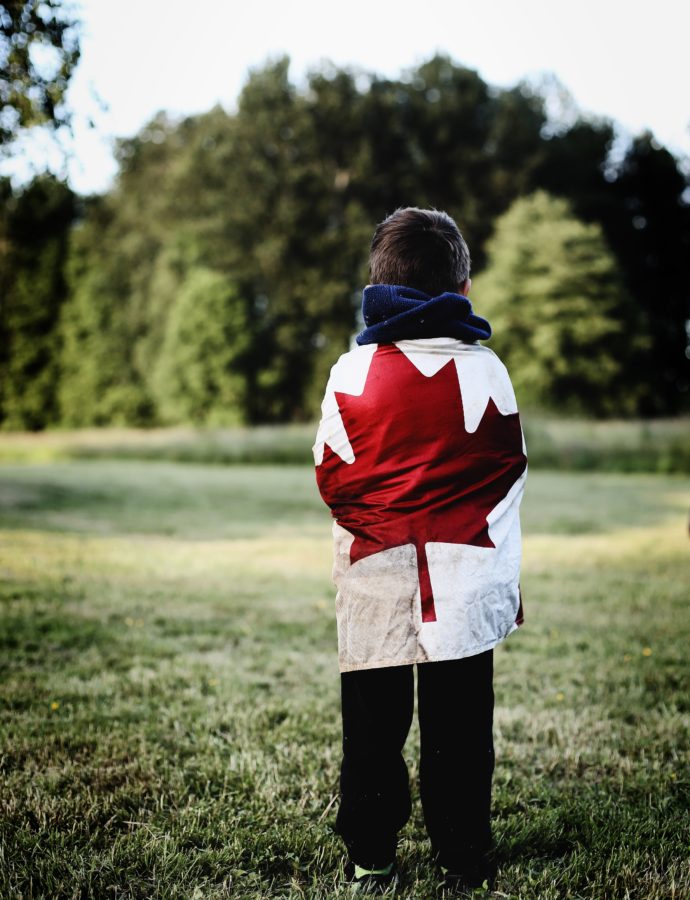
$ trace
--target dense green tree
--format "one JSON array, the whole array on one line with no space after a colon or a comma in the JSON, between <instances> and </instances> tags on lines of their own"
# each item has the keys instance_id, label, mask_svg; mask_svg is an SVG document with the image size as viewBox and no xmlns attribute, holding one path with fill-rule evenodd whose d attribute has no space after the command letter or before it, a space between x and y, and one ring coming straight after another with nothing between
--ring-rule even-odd
<instances>
[{"instance_id":1,"label":"dense green tree","mask_svg":"<svg viewBox=\"0 0 690 900\"><path fill-rule=\"evenodd\" d=\"M624 273L626 284L638 307L645 312L650 343L646 377L648 390L643 410L648 413L675 413L682 409L690 410L690 362L686 351L690 343L687 328L690 312L690 204L686 198L687 182L673 156L665 149L659 146L650 134L643 134L632 142L610 185L611 200L602 217L602 225Z\"/></svg>"},{"instance_id":2,"label":"dense green tree","mask_svg":"<svg viewBox=\"0 0 690 900\"><path fill-rule=\"evenodd\" d=\"M488 249L489 265L475 285L475 302L478 310L489 318L495 333L490 345L508 366L520 403L597 416L631 414L637 410L641 388L638 380L627 377L635 358L646 349L640 322L633 332L628 331L631 301L624 288L617 265L598 225L577 220L567 201L539 192L520 199L499 219Z\"/></svg>"},{"instance_id":3,"label":"dense green tree","mask_svg":"<svg viewBox=\"0 0 690 900\"><path fill-rule=\"evenodd\" d=\"M192 266L209 268L235 283L245 310L250 347L245 357L244 419L251 422L304 418L317 412L322 383L335 354L345 349L354 326L357 301L352 292L365 281L364 265L372 224L349 185L361 143L361 131L342 144L327 135L343 107L341 87L354 84L346 74L333 86L327 77L314 76L314 87L300 93L289 81L287 60L280 60L251 74L232 117L219 109L175 124L160 116L135 138L119 145L120 174L114 191L93 208L75 240L74 293L66 314L65 374L62 394L68 421L102 421L103 410L113 408L108 395L123 396L123 385L128 384L127 399L152 423L156 417L151 380L175 294ZM106 367L88 358L82 351L87 340L109 358ZM99 371L98 388L87 372ZM92 401L82 396L88 383Z\"/></svg>"},{"instance_id":4,"label":"dense green tree","mask_svg":"<svg viewBox=\"0 0 690 900\"><path fill-rule=\"evenodd\" d=\"M165 335L153 376L154 395L163 421L221 425L236 424L243 421L246 403L244 368L250 338L246 318L246 306L239 300L235 286L219 273L200 267L190 270L180 288L167 320Z\"/></svg>"},{"instance_id":5,"label":"dense green tree","mask_svg":"<svg viewBox=\"0 0 690 900\"><path fill-rule=\"evenodd\" d=\"M44 176L34 180L22 190L13 192L8 182L3 182L3 201L0 214L0 421L5 429L36 429L58 421L57 396L60 344L59 317L67 292L64 271L69 228L76 214L76 198L68 187L51 176Z\"/></svg>"},{"instance_id":6,"label":"dense green tree","mask_svg":"<svg viewBox=\"0 0 690 900\"><path fill-rule=\"evenodd\" d=\"M348 189L340 161L331 153L320 153L314 103L298 92L288 79L288 61L283 59L253 74L242 92L229 139L231 160L221 198L224 231L228 242L227 264L247 302L252 347L246 371L248 383L246 420L272 421L313 416L318 408L320 385L335 355L346 347L355 321L354 287L360 283L371 225L357 200Z\"/></svg>"},{"instance_id":7,"label":"dense green tree","mask_svg":"<svg viewBox=\"0 0 690 900\"><path fill-rule=\"evenodd\" d=\"M491 89L475 71L454 63L445 55L437 55L398 80L373 78L361 101L365 149L359 183L364 204L376 222L399 206L412 205L444 208L455 217L471 245L476 268L484 264L484 246L494 220L521 193L527 190L543 149L541 131L546 119L539 96L520 88L498 91Z\"/></svg>"},{"instance_id":8,"label":"dense green tree","mask_svg":"<svg viewBox=\"0 0 690 900\"><path fill-rule=\"evenodd\" d=\"M590 221L601 220L604 209L611 201L609 189L609 180L612 176L608 163L615 136L613 124L606 119L578 119L569 127L544 140L541 157L534 171L532 181L534 186L545 190L549 193L566 197L579 217Z\"/></svg>"},{"instance_id":9,"label":"dense green tree","mask_svg":"<svg viewBox=\"0 0 690 900\"><path fill-rule=\"evenodd\" d=\"M64 421L71 425L106 424L152 424L156 418L149 382L173 297L172 286L161 282L161 270L170 260L175 280L180 280L188 264L186 254L193 258L193 247L182 245L183 253L175 252L193 206L193 198L187 198L186 208L177 188L177 170L183 159L188 140L184 123L174 124L161 114L131 140L121 141L117 149L120 171L116 185L108 195L90 202L85 219L74 232L69 270L71 293L63 314L64 343L60 395ZM161 286L160 296L152 300L150 286L154 281Z\"/></svg>"},{"instance_id":10,"label":"dense green tree","mask_svg":"<svg viewBox=\"0 0 690 900\"><path fill-rule=\"evenodd\" d=\"M111 236L113 212L98 200L90 209L88 223L80 227L73 236L68 272L71 290L69 299L63 309L61 327L63 341L60 361L61 371L59 398L63 422L74 427L115 424L142 425L152 420L152 403L134 363L133 341L138 325L138 310L131 307L131 282L128 256Z\"/></svg>"},{"instance_id":11,"label":"dense green tree","mask_svg":"<svg viewBox=\"0 0 690 900\"><path fill-rule=\"evenodd\" d=\"M639 324L639 312L644 314L649 345L646 361L646 389L640 400L640 411L647 414L671 414L690 407L690 364L686 352L688 341L686 324L690 317L690 299L687 289L690 278L690 204L687 200L688 181L677 160L647 133L633 140L618 162L609 158L615 131L609 121L581 121L546 143L544 156L535 174L535 184L569 199L577 215L587 221L599 223L616 258L627 290L634 301L628 308L632 316L627 327L632 330Z\"/></svg>"},{"instance_id":12,"label":"dense green tree","mask_svg":"<svg viewBox=\"0 0 690 900\"><path fill-rule=\"evenodd\" d=\"M21 128L37 125L59 126L69 119L64 103L65 93L79 58L80 52L78 26L73 7L58 0L1 0L0 5L0 146L13 139Z\"/></svg>"}]
</instances>

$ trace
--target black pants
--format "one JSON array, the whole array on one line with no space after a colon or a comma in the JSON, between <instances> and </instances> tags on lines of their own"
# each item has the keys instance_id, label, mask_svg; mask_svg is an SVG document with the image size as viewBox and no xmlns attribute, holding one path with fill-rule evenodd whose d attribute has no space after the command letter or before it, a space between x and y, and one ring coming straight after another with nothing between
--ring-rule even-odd
<instances>
[{"instance_id":1,"label":"black pants","mask_svg":"<svg viewBox=\"0 0 690 900\"><path fill-rule=\"evenodd\" d=\"M425 823L435 857L442 865L459 872L489 848L491 841L490 807L494 754L492 730L493 718L493 650L459 660L425 663L417 665L418 709L421 741L420 788ZM343 736L343 756L340 781L341 797L335 829L342 836L352 860L368 869L382 867L394 860L398 832L410 818L411 806L408 774L402 751L412 722L414 699L414 665L407 665L341 673Z\"/></svg>"}]
</instances>

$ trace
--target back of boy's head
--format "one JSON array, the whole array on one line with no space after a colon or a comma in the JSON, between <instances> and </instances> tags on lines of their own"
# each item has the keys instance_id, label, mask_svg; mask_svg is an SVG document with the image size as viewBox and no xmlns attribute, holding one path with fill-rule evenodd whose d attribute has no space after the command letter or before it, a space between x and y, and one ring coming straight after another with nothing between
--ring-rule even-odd
<instances>
[{"instance_id":1,"label":"back of boy's head","mask_svg":"<svg viewBox=\"0 0 690 900\"><path fill-rule=\"evenodd\" d=\"M454 220L446 212L408 207L398 209L377 226L372 240L369 263L371 284L394 284L415 288L433 296L446 292L458 292L469 277L470 267L470 256L468 248Z\"/></svg>"}]
</instances>

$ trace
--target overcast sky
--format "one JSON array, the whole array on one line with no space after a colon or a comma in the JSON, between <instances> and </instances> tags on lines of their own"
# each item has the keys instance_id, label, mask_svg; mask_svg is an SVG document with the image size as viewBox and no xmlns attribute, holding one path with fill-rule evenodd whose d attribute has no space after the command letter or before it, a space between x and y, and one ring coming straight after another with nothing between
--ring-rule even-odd
<instances>
[{"instance_id":1,"label":"overcast sky","mask_svg":"<svg viewBox=\"0 0 690 900\"><path fill-rule=\"evenodd\" d=\"M85 192L105 190L116 171L111 150L113 137L133 135L158 109L184 114L205 111L217 102L231 110L248 70L283 52L291 56L293 79L324 59L392 76L440 51L477 70L488 83L504 86L543 72L554 72L584 111L610 116L634 134L648 128L676 154L690 156L690 54L686 46L690 29L690 3L685 0L655 0L653 4L606 0L430 0L413 4L398 0L347 0L337 3L298 0L238 2L220 0L81 0L82 58L68 97L75 114L75 136L68 172L73 188ZM0 169L23 177L49 160L57 167L59 158L47 140L22 141L14 158ZM86 128L90 117L97 127Z\"/></svg>"}]
</instances>

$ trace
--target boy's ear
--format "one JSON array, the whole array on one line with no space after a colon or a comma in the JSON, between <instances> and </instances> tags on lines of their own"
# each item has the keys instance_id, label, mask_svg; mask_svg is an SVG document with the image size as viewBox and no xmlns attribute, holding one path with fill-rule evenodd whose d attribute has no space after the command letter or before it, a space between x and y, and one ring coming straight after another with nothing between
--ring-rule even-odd
<instances>
[{"instance_id":1,"label":"boy's ear","mask_svg":"<svg viewBox=\"0 0 690 900\"><path fill-rule=\"evenodd\" d=\"M468 296L471 288L471 278L467 278L461 286L460 290L460 294L464 296Z\"/></svg>"}]
</instances>

